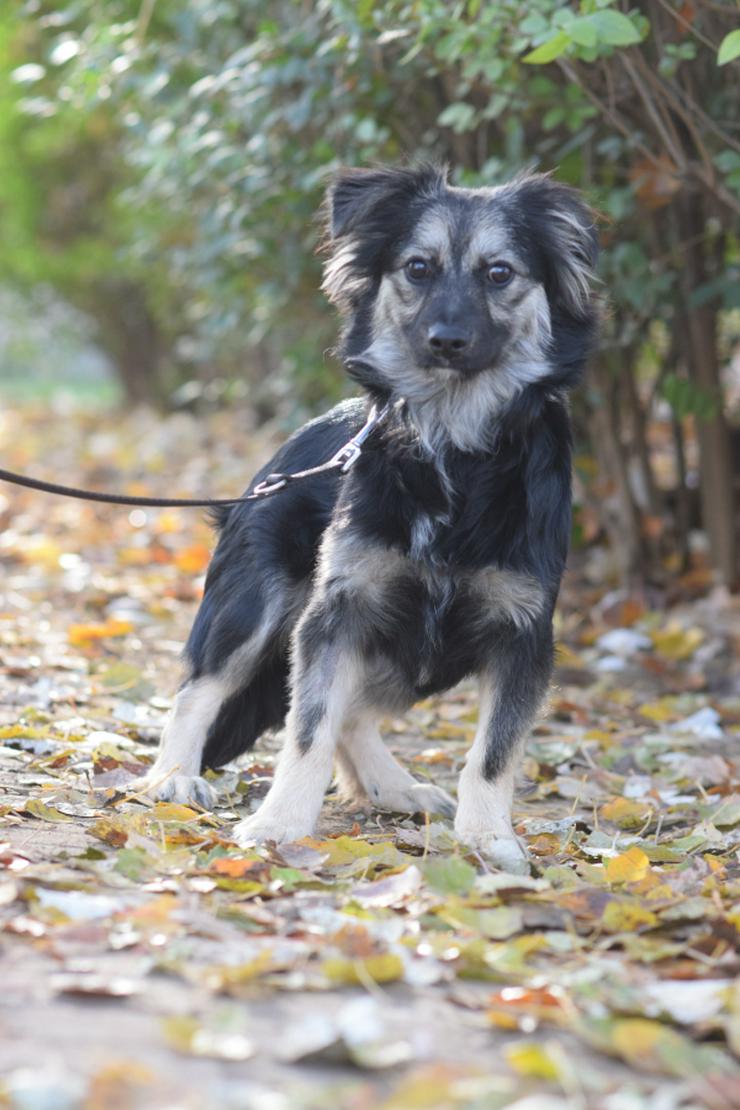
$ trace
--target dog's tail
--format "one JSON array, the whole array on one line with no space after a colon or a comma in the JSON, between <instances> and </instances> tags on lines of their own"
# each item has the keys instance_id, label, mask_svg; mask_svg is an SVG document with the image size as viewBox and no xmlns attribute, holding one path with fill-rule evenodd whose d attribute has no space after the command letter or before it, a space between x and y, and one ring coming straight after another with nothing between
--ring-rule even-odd
<instances>
[{"instance_id":1,"label":"dog's tail","mask_svg":"<svg viewBox=\"0 0 740 1110\"><path fill-rule=\"evenodd\" d=\"M224 702L216 719L209 729L202 759L202 771L209 767L218 768L253 747L260 735L268 729L280 727L284 721L288 705L288 655L280 654L268 659L260 666L247 686Z\"/></svg>"}]
</instances>

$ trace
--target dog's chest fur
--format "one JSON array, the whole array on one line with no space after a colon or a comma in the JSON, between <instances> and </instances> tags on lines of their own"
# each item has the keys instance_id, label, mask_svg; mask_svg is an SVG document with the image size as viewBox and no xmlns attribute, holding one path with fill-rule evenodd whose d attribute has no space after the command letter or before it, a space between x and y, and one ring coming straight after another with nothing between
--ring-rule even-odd
<instances>
[{"instance_id":1,"label":"dog's chest fur","mask_svg":"<svg viewBox=\"0 0 740 1110\"><path fill-rule=\"evenodd\" d=\"M399 702L448 686L477 668L490 650L491 639L504 623L525 629L537 618L546 603L544 590L533 574L506 564L505 551L485 550L497 534L475 503L476 491L456 488L446 470L428 459L392 449L384 455L381 467L373 457L346 485L322 544L315 589L351 642L354 638L364 657L392 664L392 672L382 665L383 681L399 684Z\"/></svg>"}]
</instances>

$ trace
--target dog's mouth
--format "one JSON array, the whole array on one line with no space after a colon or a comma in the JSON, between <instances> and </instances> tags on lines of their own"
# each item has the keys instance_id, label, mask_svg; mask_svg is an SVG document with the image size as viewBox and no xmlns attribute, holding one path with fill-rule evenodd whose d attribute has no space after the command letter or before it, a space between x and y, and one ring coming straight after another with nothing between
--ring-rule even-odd
<instances>
[{"instance_id":1,"label":"dog's mouth","mask_svg":"<svg viewBox=\"0 0 740 1110\"><path fill-rule=\"evenodd\" d=\"M344 364L345 368L351 375L356 376L360 375L365 376L368 374L378 373L379 367L364 357L351 356L344 359Z\"/></svg>"},{"instance_id":2,"label":"dog's mouth","mask_svg":"<svg viewBox=\"0 0 740 1110\"><path fill-rule=\"evenodd\" d=\"M477 360L440 356L435 356L422 361L415 362L416 370L427 376L430 384L434 383L436 389L443 390L474 378L486 370L495 370L495 364L488 360ZM394 373L380 363L361 355L344 358L344 365L347 372L354 380L365 386L382 387L393 391Z\"/></svg>"},{"instance_id":3,"label":"dog's mouth","mask_svg":"<svg viewBox=\"0 0 740 1110\"><path fill-rule=\"evenodd\" d=\"M496 359L492 358L476 357L435 356L427 361L422 368L429 373L442 378L447 382L451 382L473 378L487 370L495 371L496 365Z\"/></svg>"}]
</instances>

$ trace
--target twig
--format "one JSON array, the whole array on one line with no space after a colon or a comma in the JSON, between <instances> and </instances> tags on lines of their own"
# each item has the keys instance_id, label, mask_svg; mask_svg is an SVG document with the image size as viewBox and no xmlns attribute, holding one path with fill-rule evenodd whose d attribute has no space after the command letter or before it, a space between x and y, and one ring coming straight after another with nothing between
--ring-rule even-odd
<instances>
[{"instance_id":1,"label":"twig","mask_svg":"<svg viewBox=\"0 0 740 1110\"><path fill-rule=\"evenodd\" d=\"M690 112L695 114L703 125L710 130L726 145L740 153L740 143L727 133L723 127L709 116L686 90L671 82L663 81L650 71L653 83L658 84L664 92L672 94L672 103L675 109L686 119L686 113ZM681 97L686 102L685 107L681 103Z\"/></svg>"},{"instance_id":2,"label":"twig","mask_svg":"<svg viewBox=\"0 0 740 1110\"><path fill-rule=\"evenodd\" d=\"M725 16L734 17L735 11L727 5L716 3L712 3L711 0L699 0L699 3L708 10L716 12ZM735 0L735 9L740 11L740 0Z\"/></svg>"},{"instance_id":3,"label":"twig","mask_svg":"<svg viewBox=\"0 0 740 1110\"><path fill-rule=\"evenodd\" d=\"M692 23L679 13L680 12L671 7L667 0L658 0L658 3L679 23L700 41L711 49L716 53L718 48L715 44L694 27Z\"/></svg>"},{"instance_id":4,"label":"twig","mask_svg":"<svg viewBox=\"0 0 740 1110\"><path fill-rule=\"evenodd\" d=\"M685 157L684 152L672 127L658 110L658 102L650 96L632 60L626 54L621 54L620 59L631 79L633 84L645 107L647 113L653 123L664 146L670 154L678 169L685 172Z\"/></svg>"},{"instance_id":5,"label":"twig","mask_svg":"<svg viewBox=\"0 0 740 1110\"><path fill-rule=\"evenodd\" d=\"M727 189L723 185L707 175L697 164L691 168L695 176L721 201L734 212L740 215L740 199L737 198Z\"/></svg>"},{"instance_id":6,"label":"twig","mask_svg":"<svg viewBox=\"0 0 740 1110\"><path fill-rule=\"evenodd\" d=\"M642 142L635 140L633 133L624 121L601 100L582 80L572 65L562 58L557 58L557 63L565 74L573 83L577 84L586 97L599 109L602 114L629 142L634 143L635 148L654 166L659 169L663 168L659 159Z\"/></svg>"}]
</instances>

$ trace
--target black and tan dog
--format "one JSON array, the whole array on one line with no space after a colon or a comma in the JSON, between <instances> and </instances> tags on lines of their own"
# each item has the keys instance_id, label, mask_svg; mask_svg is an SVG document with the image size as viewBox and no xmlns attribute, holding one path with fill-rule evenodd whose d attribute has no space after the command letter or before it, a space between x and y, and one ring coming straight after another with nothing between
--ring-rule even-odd
<instances>
[{"instance_id":1,"label":"black and tan dog","mask_svg":"<svg viewBox=\"0 0 740 1110\"><path fill-rule=\"evenodd\" d=\"M325 290L345 320L340 353L365 393L298 430L258 476L304 469L327 459L364 425L371 402L394 402L348 475L321 474L289 486L274 497L229 508L218 519L219 539L187 650L189 670L145 788L158 796L212 802L212 788L199 776L249 749L263 731L287 721L286 739L272 786L260 809L236 828L240 842L293 840L313 831L335 763L341 788L389 811L454 813L458 838L504 866L518 865L523 854L510 824L513 783L523 739L545 693L552 667L552 617L569 539L571 446L566 392L578 379L594 337L596 317L590 282L598 248L592 213L575 192L545 176L529 175L497 188L465 189L448 186L443 170L425 168L340 171L329 191ZM386 750L377 721L471 675L480 681L479 728L460 779L457 805L437 786L417 782Z\"/></svg>"}]
</instances>

